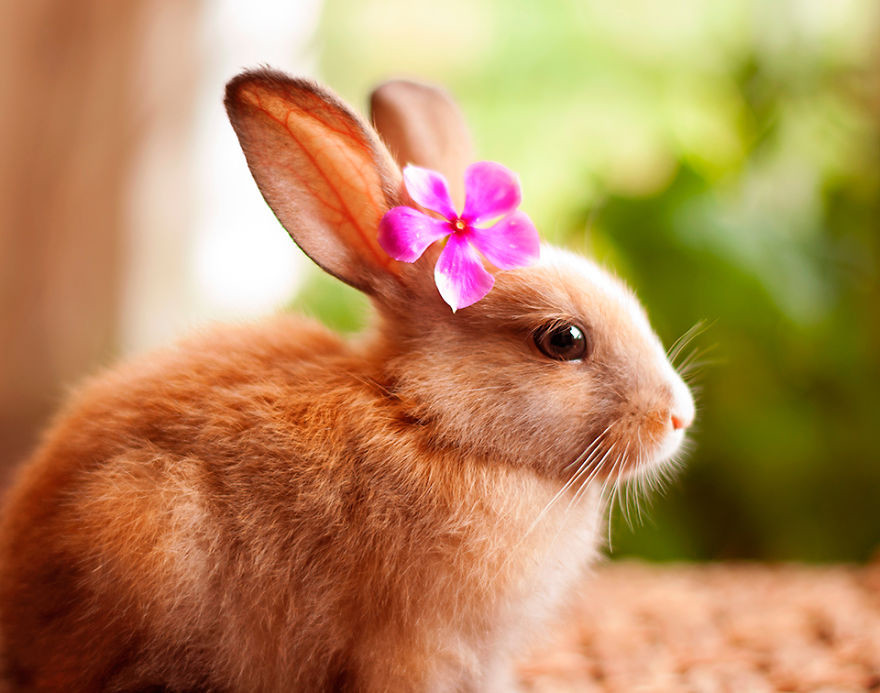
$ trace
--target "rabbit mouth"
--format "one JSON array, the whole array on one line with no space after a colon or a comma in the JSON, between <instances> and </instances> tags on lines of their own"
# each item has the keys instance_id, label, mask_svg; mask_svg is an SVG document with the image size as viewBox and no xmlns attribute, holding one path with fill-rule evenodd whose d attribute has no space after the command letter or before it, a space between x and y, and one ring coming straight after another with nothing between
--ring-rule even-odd
<instances>
[{"instance_id":1,"label":"rabbit mouth","mask_svg":"<svg viewBox=\"0 0 880 693\"><path fill-rule=\"evenodd\" d=\"M616 486L629 483L644 486L646 491L652 490L677 470L684 453L688 449L686 435L695 418L694 402L686 385L674 375L663 385L643 391L618 403L609 413L614 417L611 423L591 441L584 454L576 459L577 472L586 471L591 481L598 478L604 486Z\"/></svg>"},{"instance_id":2,"label":"rabbit mouth","mask_svg":"<svg viewBox=\"0 0 880 693\"><path fill-rule=\"evenodd\" d=\"M685 431L682 429L676 429L667 433L662 439L650 465L662 465L674 460L682 448L685 442Z\"/></svg>"},{"instance_id":3,"label":"rabbit mouth","mask_svg":"<svg viewBox=\"0 0 880 693\"><path fill-rule=\"evenodd\" d=\"M565 467L565 490L571 489L576 497L580 497L588 486L598 485L613 498L618 495L628 503L631 498L637 499L662 488L679 469L681 460L688 447L685 428L669 424L660 427L657 420L644 422L642 426L629 427L625 420L618 420L608 425L600 434L594 436L580 454Z\"/></svg>"}]
</instances>

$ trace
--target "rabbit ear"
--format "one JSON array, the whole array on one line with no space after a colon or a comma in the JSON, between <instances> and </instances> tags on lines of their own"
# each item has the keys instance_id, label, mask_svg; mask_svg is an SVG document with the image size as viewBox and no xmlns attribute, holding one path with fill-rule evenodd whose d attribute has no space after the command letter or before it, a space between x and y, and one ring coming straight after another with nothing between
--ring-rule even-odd
<instances>
[{"instance_id":1,"label":"rabbit ear","mask_svg":"<svg viewBox=\"0 0 880 693\"><path fill-rule=\"evenodd\" d=\"M462 113L449 94L441 88L411 81L397 80L384 83L375 89L371 96L371 112L373 123L401 167L409 163L436 170L444 174L447 179L454 202L461 210L464 199L463 171L474 159L472 140Z\"/></svg>"},{"instance_id":2,"label":"rabbit ear","mask_svg":"<svg viewBox=\"0 0 880 693\"><path fill-rule=\"evenodd\" d=\"M370 126L348 109L334 94L307 80L294 78L267 69L242 73L227 84L225 102L229 118L242 146L249 167L261 193L285 229L308 256L329 273L371 295L389 277L399 277L400 265L385 253L377 241L378 225L384 213L398 203L402 185L400 171Z\"/></svg>"}]
</instances>

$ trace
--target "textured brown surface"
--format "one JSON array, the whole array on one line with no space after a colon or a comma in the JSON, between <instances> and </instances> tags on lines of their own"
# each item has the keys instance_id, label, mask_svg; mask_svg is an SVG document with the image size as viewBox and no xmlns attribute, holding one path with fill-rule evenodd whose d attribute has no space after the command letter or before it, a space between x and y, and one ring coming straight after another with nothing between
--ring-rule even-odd
<instances>
[{"instance_id":1,"label":"textured brown surface","mask_svg":"<svg viewBox=\"0 0 880 693\"><path fill-rule=\"evenodd\" d=\"M880 561L866 567L833 566L755 565L654 565L626 562L603 565L586 585L580 602L573 606L569 625L562 629L556 641L539 652L520 668L526 690L535 692L596 691L718 692L805 691L880 691Z\"/></svg>"}]
</instances>

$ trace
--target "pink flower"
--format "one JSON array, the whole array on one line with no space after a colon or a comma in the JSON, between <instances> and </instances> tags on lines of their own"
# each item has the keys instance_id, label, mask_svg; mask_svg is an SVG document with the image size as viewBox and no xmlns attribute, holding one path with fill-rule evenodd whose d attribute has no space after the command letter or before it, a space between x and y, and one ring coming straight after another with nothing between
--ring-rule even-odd
<instances>
[{"instance_id":1,"label":"pink flower","mask_svg":"<svg viewBox=\"0 0 880 693\"><path fill-rule=\"evenodd\" d=\"M539 254L539 239L536 229L526 214L516 210L521 200L520 186L516 174L496 162L485 161L472 164L465 172L465 202L463 212L459 215L452 204L446 179L439 172L411 165L405 167L403 173L406 189L413 200L422 207L443 216L439 219L407 206L394 207L385 214L380 223L378 240L383 249L398 261L415 262L431 244L443 238L449 237L435 267L435 281L442 298L455 310L471 305L485 296L494 285L494 278L484 267L478 251L499 269L506 270L530 265L537 261Z\"/></svg>"}]
</instances>

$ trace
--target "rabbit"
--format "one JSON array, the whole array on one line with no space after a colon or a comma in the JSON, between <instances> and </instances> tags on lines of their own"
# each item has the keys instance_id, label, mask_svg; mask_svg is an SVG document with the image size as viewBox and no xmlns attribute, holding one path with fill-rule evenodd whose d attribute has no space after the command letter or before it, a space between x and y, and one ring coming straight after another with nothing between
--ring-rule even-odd
<instances>
[{"instance_id":1,"label":"rabbit","mask_svg":"<svg viewBox=\"0 0 880 693\"><path fill-rule=\"evenodd\" d=\"M695 415L692 395L672 366L632 291L592 261L545 244L534 267L493 272L497 283L484 299L455 312L440 297L432 275L437 246L411 264L391 259L376 241L376 230L386 210L412 204L400 170L408 162L444 173L460 202L462 171L473 157L460 110L443 89L413 82L387 82L373 93L371 126L322 85L265 68L242 73L227 84L225 105L255 181L271 209L296 243L326 272L370 296L376 316L363 335L347 340L311 320L286 314L250 324L209 329L98 375L74 392L9 491L0 521L0 626L5 681L16 691L510 691L518 686L512 663L560 612L602 550L607 486L669 468Z\"/></svg>"}]
</instances>

